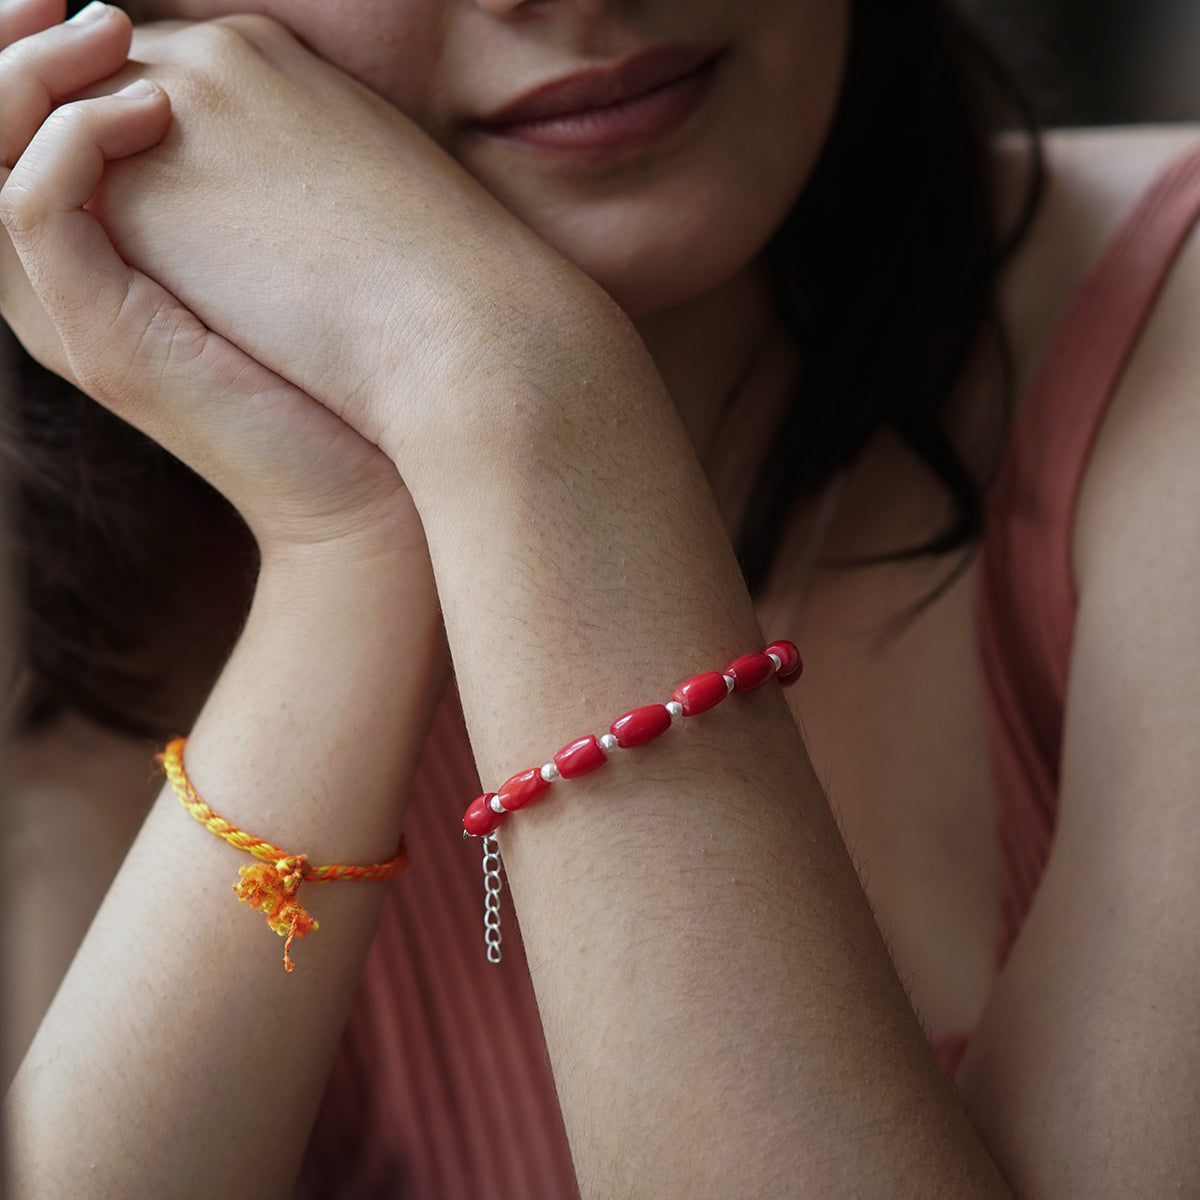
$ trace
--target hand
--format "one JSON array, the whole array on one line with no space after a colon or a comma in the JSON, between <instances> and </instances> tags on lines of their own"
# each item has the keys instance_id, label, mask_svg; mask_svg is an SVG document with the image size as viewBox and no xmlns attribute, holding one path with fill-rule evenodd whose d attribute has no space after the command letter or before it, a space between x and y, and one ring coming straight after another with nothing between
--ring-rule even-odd
<instances>
[{"instance_id":1,"label":"hand","mask_svg":"<svg viewBox=\"0 0 1200 1200\"><path fill-rule=\"evenodd\" d=\"M156 25L135 31L132 54L142 75L158 81L171 97L175 123L154 151L113 165L93 205L123 259L162 283L208 326L338 413L369 440L384 447L401 467L445 451L455 429L447 417L454 403L489 387L497 363L527 372L543 360L554 328L567 346L577 299L606 303L597 289L506 211L409 119L343 73L311 54L279 25L260 17L234 17L206 23Z\"/></svg>"},{"instance_id":2,"label":"hand","mask_svg":"<svg viewBox=\"0 0 1200 1200\"><path fill-rule=\"evenodd\" d=\"M123 68L129 47L128 24L116 9L100 9L98 20L76 19L63 25L65 0L29 0L0 8L0 87L6 102L0 112L0 189L30 140L54 107L82 88ZM0 313L30 354L47 368L74 382L54 324L35 296L10 240L0 231Z\"/></svg>"},{"instance_id":3,"label":"hand","mask_svg":"<svg viewBox=\"0 0 1200 1200\"><path fill-rule=\"evenodd\" d=\"M7 179L0 197L0 213L13 241L2 240L0 310L35 357L158 440L221 490L241 510L267 557L282 544L324 542L366 529L387 530L401 552L424 551L415 511L391 462L332 413L206 328L167 291L121 261L95 218L84 207L102 179L106 161L134 154L160 141L170 124L169 101L158 87L139 94L108 95L55 107L60 100L123 67L131 35L128 19L116 9L103 9L90 21L52 24L62 5L29 0L7 16L0 36L13 37L0 54L0 86L8 99L0 132Z\"/></svg>"}]
</instances>

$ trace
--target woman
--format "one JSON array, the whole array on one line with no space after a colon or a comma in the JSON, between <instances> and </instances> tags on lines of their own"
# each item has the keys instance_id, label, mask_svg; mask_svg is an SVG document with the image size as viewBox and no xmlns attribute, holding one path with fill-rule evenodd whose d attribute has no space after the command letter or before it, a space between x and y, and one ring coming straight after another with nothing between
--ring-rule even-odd
<instances>
[{"instance_id":1,"label":"woman","mask_svg":"<svg viewBox=\"0 0 1200 1200\"><path fill-rule=\"evenodd\" d=\"M833 421L841 396L823 396L820 414L844 441L794 508L776 506L771 571L752 603L726 532L752 518L791 394L822 348L797 349L763 247L795 235L813 272L838 194L813 172L848 84L887 18L842 0L618 6L559 0L258 5L259 17L222 18L218 0L153 4L144 15L202 21L138 30L104 7L65 27L48 0L22 0L5 11L5 223L4 316L33 354L159 441L227 496L252 530L262 562L245 628L191 729L185 765L197 793L238 826L323 863L388 861L403 824L410 842L407 914L373 962L335 1083L360 1066L358 1086L428 1048L449 1088L400 1110L429 1127L367 1134L406 1138L414 1158L353 1187L353 1194L438 1194L561 1195L571 1182L551 1147L540 1176L513 1144L543 1136L545 1094L509 964L435 974L474 933L455 918L459 867L421 876L440 851L418 823L435 805L440 757L411 784L427 728L450 745L438 706L448 645L479 777L489 789L580 733L778 636L798 641L809 664L790 708L775 685L741 696L508 818L498 834L582 1195L1131 1195L1185 1189L1196 1176L1193 1009L1200 945L1187 917L1195 898L1198 624L1191 604L1200 505L1190 320L1200 273L1185 249L1153 314L1058 327L1073 294L1132 202L1191 135L1054 143L1051 194L1000 295L1020 395L1042 355L1104 375L1079 346L1138 341L1119 386L1080 388L1104 429L1066 443L1087 471L1063 521L1008 495L993 570L1003 574L1033 528L1059 556L1034 568L1079 589L1065 718L1053 678L1034 697L1062 721L1053 847L1035 900L993 843L982 689L994 711L1028 681L978 676L972 642L995 647L1031 580L971 608L971 572L951 576L945 555L894 561L948 527L942 479L961 480L990 459L1002 376L980 306L969 318L978 349L913 350L941 391L936 420ZM378 884L308 885L321 930L293 947L289 975L227 888L243 856L192 822L168 787L150 811L28 1052L11 1092L12 1154L19 1185L68 1195L289 1194L384 896ZM1114 259L1137 266L1146 309L1195 215L1177 213L1195 164L1173 178ZM862 275L835 269L786 298L788 312L842 300L839 322L907 304L879 252ZM1078 417L1043 383L1015 425L992 500L1040 473L1039 432L1080 430ZM938 1036L973 1030L952 1092L921 1026ZM1017 151L996 167L997 207L1020 210L1026 157ZM1020 934L993 972L997 909L1020 908ZM887 194L907 180L881 174L861 211L912 211ZM205 674L177 651L179 713ZM898 163L919 155L925 128L899 126ZM317 1132L353 1130L334 1094ZM409 946L432 946L421 975L406 982ZM200 547L208 580L229 565ZM500 998L474 1012L458 990ZM1113 297L1111 268L1086 296ZM893 556L849 572L824 564Z\"/></svg>"}]
</instances>

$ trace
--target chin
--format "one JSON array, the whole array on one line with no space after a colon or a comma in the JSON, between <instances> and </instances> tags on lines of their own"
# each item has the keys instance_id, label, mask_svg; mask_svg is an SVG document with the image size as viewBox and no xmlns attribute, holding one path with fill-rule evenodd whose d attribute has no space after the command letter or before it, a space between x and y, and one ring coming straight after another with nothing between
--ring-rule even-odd
<instances>
[{"instance_id":1,"label":"chin","mask_svg":"<svg viewBox=\"0 0 1200 1200\"><path fill-rule=\"evenodd\" d=\"M756 261L802 189L804 173L798 173L786 187L763 188L756 194L743 187L729 188L724 179L702 180L692 177L685 186L609 197L604 201L536 210L514 205L517 214L548 243L609 293L631 318L637 319L684 307L719 290Z\"/></svg>"},{"instance_id":2,"label":"chin","mask_svg":"<svg viewBox=\"0 0 1200 1200\"><path fill-rule=\"evenodd\" d=\"M636 321L682 309L719 291L743 272L753 261L753 257L702 260L694 255L682 255L680 261L661 254L658 269L653 269L656 263L645 258L633 263L623 264L576 262L580 267L609 294L629 317Z\"/></svg>"}]
</instances>

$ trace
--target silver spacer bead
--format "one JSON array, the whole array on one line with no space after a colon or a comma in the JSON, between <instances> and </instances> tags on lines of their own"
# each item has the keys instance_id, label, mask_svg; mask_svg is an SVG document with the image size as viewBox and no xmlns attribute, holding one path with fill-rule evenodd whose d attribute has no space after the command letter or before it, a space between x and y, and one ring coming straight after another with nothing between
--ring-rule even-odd
<instances>
[{"instance_id":1,"label":"silver spacer bead","mask_svg":"<svg viewBox=\"0 0 1200 1200\"><path fill-rule=\"evenodd\" d=\"M553 761L551 761L542 766L540 770L540 775L543 780L548 783L552 783L559 778L559 772L557 767Z\"/></svg>"},{"instance_id":2,"label":"silver spacer bead","mask_svg":"<svg viewBox=\"0 0 1200 1200\"><path fill-rule=\"evenodd\" d=\"M782 668L782 660L779 655L772 652L767 655L774 664L777 673Z\"/></svg>"},{"instance_id":3,"label":"silver spacer bead","mask_svg":"<svg viewBox=\"0 0 1200 1200\"><path fill-rule=\"evenodd\" d=\"M616 736L611 733L602 734L598 739L599 744L606 753L610 753L619 748L619 742Z\"/></svg>"},{"instance_id":4,"label":"silver spacer bead","mask_svg":"<svg viewBox=\"0 0 1200 1200\"><path fill-rule=\"evenodd\" d=\"M735 685L735 681L734 677L728 674L724 674L723 677L725 681L727 690L727 694L733 692Z\"/></svg>"},{"instance_id":5,"label":"silver spacer bead","mask_svg":"<svg viewBox=\"0 0 1200 1200\"><path fill-rule=\"evenodd\" d=\"M671 717L673 722L681 718L683 714L683 708L682 704L673 700L664 705Z\"/></svg>"},{"instance_id":6,"label":"silver spacer bead","mask_svg":"<svg viewBox=\"0 0 1200 1200\"><path fill-rule=\"evenodd\" d=\"M508 811L503 806L498 795L494 795L489 803L489 807L494 813L502 815Z\"/></svg>"}]
</instances>

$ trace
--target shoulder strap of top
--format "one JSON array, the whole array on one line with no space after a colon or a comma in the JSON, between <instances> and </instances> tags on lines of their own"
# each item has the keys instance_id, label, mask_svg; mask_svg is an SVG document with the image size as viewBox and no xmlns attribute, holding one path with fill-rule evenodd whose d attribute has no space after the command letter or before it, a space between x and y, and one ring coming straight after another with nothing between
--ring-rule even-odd
<instances>
[{"instance_id":1,"label":"shoulder strap of top","mask_svg":"<svg viewBox=\"0 0 1200 1200\"><path fill-rule=\"evenodd\" d=\"M1097 431L1157 297L1200 212L1200 149L1199 145L1170 166L1138 200L1075 297L1011 429L999 471L989 493L976 592L977 646L980 658L1002 864L1002 908L998 955L1002 964L1022 924L1048 859L1056 820L1065 699L1077 605L1071 558L1072 529L1079 490Z\"/></svg>"},{"instance_id":2,"label":"shoulder strap of top","mask_svg":"<svg viewBox=\"0 0 1200 1200\"><path fill-rule=\"evenodd\" d=\"M1076 295L1015 420L989 503L991 509L1036 511L1036 519L1025 525L1025 534L1043 545L1026 544L1021 547L1043 572L1051 610L1066 625L1059 630L1068 648L1078 599L1071 570L1071 541L1075 505L1094 439L1135 346L1174 263L1200 215L1200 148L1199 144L1171 163L1143 194L1118 229Z\"/></svg>"}]
</instances>

